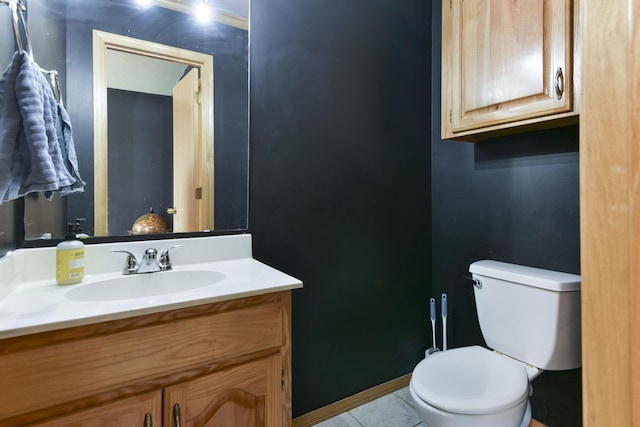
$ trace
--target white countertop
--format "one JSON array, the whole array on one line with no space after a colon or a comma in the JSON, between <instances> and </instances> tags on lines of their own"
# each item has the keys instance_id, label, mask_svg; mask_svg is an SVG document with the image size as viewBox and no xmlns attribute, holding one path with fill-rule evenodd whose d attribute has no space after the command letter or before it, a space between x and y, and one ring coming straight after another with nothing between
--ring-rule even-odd
<instances>
[{"instance_id":1,"label":"white countertop","mask_svg":"<svg viewBox=\"0 0 640 427\"><path fill-rule=\"evenodd\" d=\"M0 259L0 339L131 317L146 314L298 288L302 287L301 281L251 258L251 235L245 235L91 245L85 247L86 273L83 282L76 285L60 286L55 283L55 248L44 248L19 250ZM147 297L96 302L80 301L70 299L65 295L72 290L91 285L103 280L122 277L121 270L125 260L123 254L112 254L111 249L126 249L134 253L139 259L145 248L153 247L159 250L181 243L183 248L172 250L171 256L175 271L194 269L215 271L225 275L222 280L214 284L187 290ZM163 271L147 275L162 275Z\"/></svg>"}]
</instances>

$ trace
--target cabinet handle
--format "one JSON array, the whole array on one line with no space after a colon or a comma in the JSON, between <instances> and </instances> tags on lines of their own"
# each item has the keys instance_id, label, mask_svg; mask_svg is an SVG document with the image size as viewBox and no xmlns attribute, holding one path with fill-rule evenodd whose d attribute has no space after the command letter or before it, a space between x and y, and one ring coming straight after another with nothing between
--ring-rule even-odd
<instances>
[{"instance_id":1,"label":"cabinet handle","mask_svg":"<svg viewBox=\"0 0 640 427\"><path fill-rule=\"evenodd\" d=\"M173 407L173 415L175 427L180 427L181 413L180 405L179 404L175 404Z\"/></svg>"},{"instance_id":2,"label":"cabinet handle","mask_svg":"<svg viewBox=\"0 0 640 427\"><path fill-rule=\"evenodd\" d=\"M555 87L556 95L558 100L562 99L562 98L564 91L564 77L563 72L561 67L558 67L556 72L555 75Z\"/></svg>"},{"instance_id":3,"label":"cabinet handle","mask_svg":"<svg viewBox=\"0 0 640 427\"><path fill-rule=\"evenodd\" d=\"M144 419L144 427L153 427L152 416L150 413L146 413Z\"/></svg>"}]
</instances>

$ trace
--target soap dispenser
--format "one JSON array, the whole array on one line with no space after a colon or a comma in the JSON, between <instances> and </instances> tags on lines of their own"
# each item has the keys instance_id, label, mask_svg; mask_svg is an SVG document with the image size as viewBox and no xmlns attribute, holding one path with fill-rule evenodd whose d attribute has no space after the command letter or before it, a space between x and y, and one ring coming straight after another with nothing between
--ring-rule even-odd
<instances>
[{"instance_id":1,"label":"soap dispenser","mask_svg":"<svg viewBox=\"0 0 640 427\"><path fill-rule=\"evenodd\" d=\"M75 226L73 230L74 234L75 234L77 239L85 239L89 237L89 235L83 231L82 227L81 226L81 221L86 221L86 218L76 218L75 221Z\"/></svg>"},{"instance_id":2,"label":"soap dispenser","mask_svg":"<svg viewBox=\"0 0 640 427\"><path fill-rule=\"evenodd\" d=\"M80 283L84 277L84 244L78 240L73 228L73 224L68 224L68 231L63 242L59 243L56 248L56 281L58 285L68 285Z\"/></svg>"}]
</instances>

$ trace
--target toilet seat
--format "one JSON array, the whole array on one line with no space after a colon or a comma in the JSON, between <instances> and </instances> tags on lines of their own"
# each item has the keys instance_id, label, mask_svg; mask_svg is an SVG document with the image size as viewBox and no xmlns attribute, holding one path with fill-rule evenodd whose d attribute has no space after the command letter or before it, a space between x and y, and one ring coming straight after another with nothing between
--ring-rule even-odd
<instances>
[{"instance_id":1,"label":"toilet seat","mask_svg":"<svg viewBox=\"0 0 640 427\"><path fill-rule=\"evenodd\" d=\"M469 346L437 353L419 363L414 370L411 382L415 392L424 402L443 411L460 414L492 414L515 406L528 398L529 382L524 365L479 346Z\"/></svg>"}]
</instances>

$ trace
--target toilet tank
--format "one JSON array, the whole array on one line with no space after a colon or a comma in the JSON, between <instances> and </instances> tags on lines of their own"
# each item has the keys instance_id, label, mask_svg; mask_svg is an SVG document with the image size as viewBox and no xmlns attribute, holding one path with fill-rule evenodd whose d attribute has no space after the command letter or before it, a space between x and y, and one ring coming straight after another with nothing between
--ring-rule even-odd
<instances>
[{"instance_id":1,"label":"toilet tank","mask_svg":"<svg viewBox=\"0 0 640 427\"><path fill-rule=\"evenodd\" d=\"M501 262L489 260L483 260L471 263L469 270L476 281L474 292L479 322L483 336L488 347L541 369L548 370L566 370L581 367L581 322L580 295L581 277L577 275Z\"/></svg>"}]
</instances>

